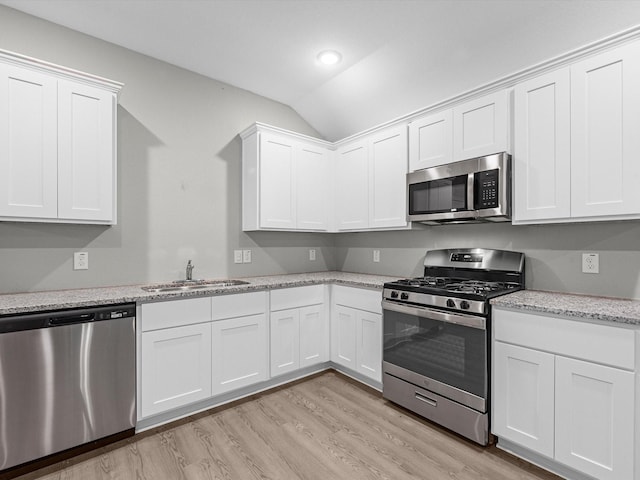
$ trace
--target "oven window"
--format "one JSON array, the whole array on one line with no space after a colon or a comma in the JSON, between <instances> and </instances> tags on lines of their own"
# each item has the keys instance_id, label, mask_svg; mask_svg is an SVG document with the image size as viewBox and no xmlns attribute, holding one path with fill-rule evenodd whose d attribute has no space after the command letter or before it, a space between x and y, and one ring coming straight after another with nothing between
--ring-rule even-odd
<instances>
[{"instance_id":1,"label":"oven window","mask_svg":"<svg viewBox=\"0 0 640 480\"><path fill-rule=\"evenodd\" d=\"M467 210L467 176L464 175L414 184L409 185L409 213L413 215L418 214L438 213L454 211Z\"/></svg>"},{"instance_id":2,"label":"oven window","mask_svg":"<svg viewBox=\"0 0 640 480\"><path fill-rule=\"evenodd\" d=\"M428 319L394 311L384 310L384 338L383 357L384 361L484 398L487 393L487 331L465 326Z\"/></svg>"}]
</instances>

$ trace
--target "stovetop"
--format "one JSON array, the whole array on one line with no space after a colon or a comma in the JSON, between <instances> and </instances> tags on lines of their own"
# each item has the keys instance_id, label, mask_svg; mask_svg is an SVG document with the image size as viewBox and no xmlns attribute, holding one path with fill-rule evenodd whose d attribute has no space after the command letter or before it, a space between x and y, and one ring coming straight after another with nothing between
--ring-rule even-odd
<instances>
[{"instance_id":1,"label":"stovetop","mask_svg":"<svg viewBox=\"0 0 640 480\"><path fill-rule=\"evenodd\" d=\"M469 294L478 299L485 298L490 298L497 295L521 289L522 287L518 282L510 282L492 281L469 279L454 277L444 277L429 276L409 279L403 279L385 284L389 288L393 288L421 293L448 295ZM468 295L464 296L471 299Z\"/></svg>"}]
</instances>

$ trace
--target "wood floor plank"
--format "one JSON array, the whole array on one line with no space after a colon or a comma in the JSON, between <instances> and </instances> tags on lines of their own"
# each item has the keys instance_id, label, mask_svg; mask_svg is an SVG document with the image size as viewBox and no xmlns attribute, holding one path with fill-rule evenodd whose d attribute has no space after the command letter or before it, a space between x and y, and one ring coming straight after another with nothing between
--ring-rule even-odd
<instances>
[{"instance_id":1,"label":"wood floor plank","mask_svg":"<svg viewBox=\"0 0 640 480\"><path fill-rule=\"evenodd\" d=\"M228 406L214 409L137 436L115 445L18 478L18 480L339 480L555 480L559 478L497 449L481 447L384 400L379 393L333 371L328 372L233 403Z\"/></svg>"}]
</instances>

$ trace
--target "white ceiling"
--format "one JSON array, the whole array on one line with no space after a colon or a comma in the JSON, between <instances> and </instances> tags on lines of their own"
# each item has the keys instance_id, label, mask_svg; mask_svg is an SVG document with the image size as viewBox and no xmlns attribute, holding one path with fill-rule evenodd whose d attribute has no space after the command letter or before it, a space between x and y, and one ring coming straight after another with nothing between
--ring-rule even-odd
<instances>
[{"instance_id":1,"label":"white ceiling","mask_svg":"<svg viewBox=\"0 0 640 480\"><path fill-rule=\"evenodd\" d=\"M0 0L2 4L290 105L328 140L336 140L410 112L640 23L640 0ZM323 49L337 49L343 54L343 62L334 68L316 65L315 55Z\"/></svg>"}]
</instances>

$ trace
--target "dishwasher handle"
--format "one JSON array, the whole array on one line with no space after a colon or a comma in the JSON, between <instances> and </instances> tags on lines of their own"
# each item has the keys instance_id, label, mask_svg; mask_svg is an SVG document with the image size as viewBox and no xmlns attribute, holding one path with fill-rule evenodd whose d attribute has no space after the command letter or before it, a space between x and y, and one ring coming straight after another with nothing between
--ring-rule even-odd
<instances>
[{"instance_id":1,"label":"dishwasher handle","mask_svg":"<svg viewBox=\"0 0 640 480\"><path fill-rule=\"evenodd\" d=\"M85 323L95 321L95 313L86 313L88 314L72 315L64 315L60 316L50 317L48 321L48 326L72 325L73 324Z\"/></svg>"}]
</instances>

